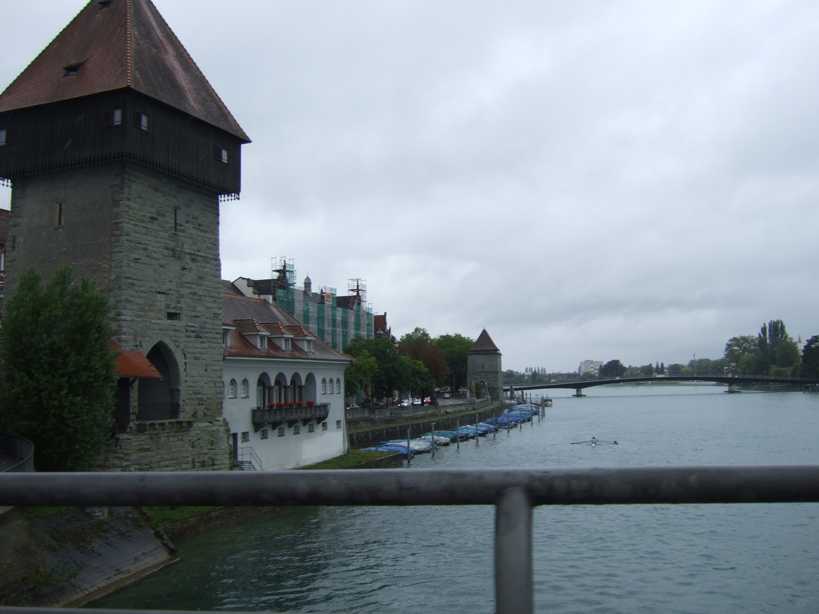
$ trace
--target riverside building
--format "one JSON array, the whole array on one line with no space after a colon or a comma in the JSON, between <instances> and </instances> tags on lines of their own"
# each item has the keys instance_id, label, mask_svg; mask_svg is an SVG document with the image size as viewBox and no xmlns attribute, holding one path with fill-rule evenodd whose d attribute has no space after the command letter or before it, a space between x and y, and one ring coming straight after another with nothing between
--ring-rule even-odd
<instances>
[{"instance_id":1,"label":"riverside building","mask_svg":"<svg viewBox=\"0 0 819 614\"><path fill-rule=\"evenodd\" d=\"M265 470L291 468L328 459L344 453L347 443L344 409L344 372L351 359L328 346L276 303L244 296L234 284L224 281L224 313L223 336L224 366L224 415L231 432L233 463L246 470Z\"/></svg>"},{"instance_id":2,"label":"riverside building","mask_svg":"<svg viewBox=\"0 0 819 614\"><path fill-rule=\"evenodd\" d=\"M230 460L228 431L222 417L223 343L219 240L219 202L238 198L241 180L241 147L250 140L150 0L90 1L0 96L0 181L12 187L10 224L6 254L8 291L12 292L19 275L30 268L46 276L68 264L77 276L91 280L108 295L116 346L120 351L115 436L105 467L137 470L228 469Z\"/></svg>"}]
</instances>

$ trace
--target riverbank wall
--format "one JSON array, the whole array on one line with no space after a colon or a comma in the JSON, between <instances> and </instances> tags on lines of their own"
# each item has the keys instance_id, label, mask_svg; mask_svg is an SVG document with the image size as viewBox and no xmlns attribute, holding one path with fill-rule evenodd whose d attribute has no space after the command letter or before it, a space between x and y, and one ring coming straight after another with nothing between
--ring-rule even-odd
<instances>
[{"instance_id":1,"label":"riverbank wall","mask_svg":"<svg viewBox=\"0 0 819 614\"><path fill-rule=\"evenodd\" d=\"M169 541L155 531L143 514L133 508L105 508L90 510L60 507L17 507L0 517L0 604L8 606L49 606L54 607L79 606L116 590L162 568L176 560L175 548Z\"/></svg>"},{"instance_id":2,"label":"riverbank wall","mask_svg":"<svg viewBox=\"0 0 819 614\"><path fill-rule=\"evenodd\" d=\"M403 414L396 412L387 417L371 417L348 420L348 435L351 448L364 448L385 440L406 438L408 432L413 437L433 430L433 425L436 430L452 430L458 426L485 420L501 414L506 406L504 401L486 401L450 406L432 407L421 413L414 411Z\"/></svg>"}]
</instances>

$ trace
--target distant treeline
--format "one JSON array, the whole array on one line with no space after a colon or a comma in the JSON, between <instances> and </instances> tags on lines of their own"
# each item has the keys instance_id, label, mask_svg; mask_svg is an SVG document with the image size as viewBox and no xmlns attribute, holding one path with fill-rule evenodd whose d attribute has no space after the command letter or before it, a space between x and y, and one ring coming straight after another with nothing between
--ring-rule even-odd
<instances>
[{"instance_id":1,"label":"distant treeline","mask_svg":"<svg viewBox=\"0 0 819 614\"><path fill-rule=\"evenodd\" d=\"M601 366L597 375L587 374L581 377L577 372L559 373L547 373L540 369L531 369L524 373L507 369L504 374L504 384L532 384L554 382L662 375L677 376L718 375L765 375L777 377L792 377L819 378L819 335L812 336L804 344L789 337L783 320L772 320L762 325L758 334L731 337L726 343L723 357L717 358L706 358L692 359L686 364L657 362L640 365L625 365L618 359L609 360Z\"/></svg>"}]
</instances>

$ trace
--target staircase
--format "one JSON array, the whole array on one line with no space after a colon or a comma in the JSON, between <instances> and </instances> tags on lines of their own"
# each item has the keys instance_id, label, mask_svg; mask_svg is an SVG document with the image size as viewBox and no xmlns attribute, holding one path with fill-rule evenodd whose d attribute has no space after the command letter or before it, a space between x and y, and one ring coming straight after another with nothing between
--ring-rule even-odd
<instances>
[{"instance_id":1,"label":"staircase","mask_svg":"<svg viewBox=\"0 0 819 614\"><path fill-rule=\"evenodd\" d=\"M259 471L263 469L263 464L260 458L251 446L244 446L239 449L238 454L238 459L237 464L239 469L243 471Z\"/></svg>"}]
</instances>

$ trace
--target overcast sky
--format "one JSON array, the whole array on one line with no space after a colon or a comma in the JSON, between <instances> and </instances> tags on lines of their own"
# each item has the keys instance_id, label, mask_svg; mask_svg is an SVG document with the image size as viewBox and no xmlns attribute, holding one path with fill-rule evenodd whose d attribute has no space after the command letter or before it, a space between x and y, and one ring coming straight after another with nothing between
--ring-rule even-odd
<instances>
[{"instance_id":1,"label":"overcast sky","mask_svg":"<svg viewBox=\"0 0 819 614\"><path fill-rule=\"evenodd\" d=\"M271 256L294 257L299 280L309 273L315 286L346 288L347 277L365 277L375 312L385 312L396 336L421 325L434 335L456 331L474 338L485 326L504 354L504 367L574 370L581 359L619 359L628 364L720 356L728 336L756 333L763 320L782 318L793 337L819 334L817 267L819 263L819 5L809 2L486 2L378 1L366 2L154 0L165 17L254 142L244 148L242 199L222 206L221 249L223 277L269 277ZM4 88L83 5L80 0L1 2L0 88ZM1 189L0 206L8 207L10 190Z\"/></svg>"}]
</instances>

